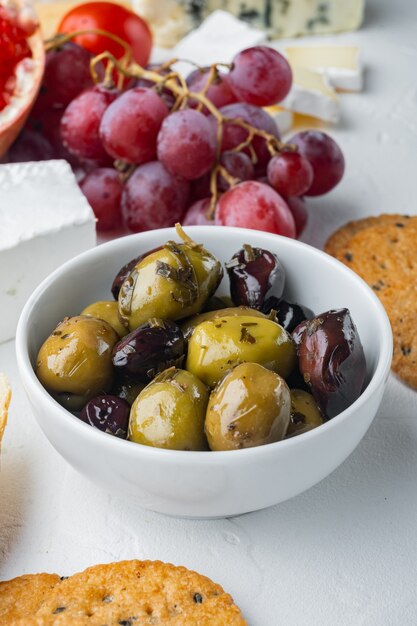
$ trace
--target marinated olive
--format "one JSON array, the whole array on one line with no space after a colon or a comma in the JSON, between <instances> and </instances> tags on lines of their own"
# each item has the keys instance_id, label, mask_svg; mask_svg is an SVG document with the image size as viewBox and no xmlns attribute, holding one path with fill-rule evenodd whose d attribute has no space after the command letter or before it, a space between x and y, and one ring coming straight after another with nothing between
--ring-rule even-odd
<instances>
[{"instance_id":1,"label":"marinated olive","mask_svg":"<svg viewBox=\"0 0 417 626\"><path fill-rule=\"evenodd\" d=\"M290 421L291 399L289 388L282 377L256 363L244 363L237 366L227 374L211 394L208 405L205 426L208 442L211 450L232 450L257 446L275 442L284 438Z\"/></svg>"},{"instance_id":2,"label":"marinated olive","mask_svg":"<svg viewBox=\"0 0 417 626\"><path fill-rule=\"evenodd\" d=\"M265 314L269 314L273 310L275 313L277 322L290 333L302 322L310 319L314 317L314 312L307 307L294 303L289 302L283 299L278 299L273 296L265 300L262 310Z\"/></svg>"},{"instance_id":3,"label":"marinated olive","mask_svg":"<svg viewBox=\"0 0 417 626\"><path fill-rule=\"evenodd\" d=\"M278 299L282 296L285 282L285 270L275 254L261 248L254 248L247 244L240 249L225 266L229 275L231 296L235 305L248 307L261 310L265 300L273 296Z\"/></svg>"},{"instance_id":4,"label":"marinated olive","mask_svg":"<svg viewBox=\"0 0 417 626\"><path fill-rule=\"evenodd\" d=\"M101 395L92 399L87 403L79 414L79 418L86 423L105 432L126 440L129 421L130 404L119 397L110 395Z\"/></svg>"},{"instance_id":5,"label":"marinated olive","mask_svg":"<svg viewBox=\"0 0 417 626\"><path fill-rule=\"evenodd\" d=\"M204 432L204 422L209 394L207 387L194 375L184 370L172 368L161 373L140 393L131 408L128 437L132 441L150 446L179 450L207 450L207 444Z\"/></svg>"},{"instance_id":6,"label":"marinated olive","mask_svg":"<svg viewBox=\"0 0 417 626\"><path fill-rule=\"evenodd\" d=\"M317 404L312 395L303 390L297 389L291 389L291 417L287 432L287 437L297 435L312 429L322 424L323 423L323 419Z\"/></svg>"},{"instance_id":7,"label":"marinated olive","mask_svg":"<svg viewBox=\"0 0 417 626\"><path fill-rule=\"evenodd\" d=\"M174 322L154 318L143 324L116 344L113 349L113 364L118 372L136 379L147 380L151 379L159 373L169 367L180 365L184 354L184 340L182 331Z\"/></svg>"},{"instance_id":8,"label":"marinated olive","mask_svg":"<svg viewBox=\"0 0 417 626\"><path fill-rule=\"evenodd\" d=\"M257 318L259 317L266 318L266 316L259 311L241 306L243 307L233 307L205 312L190 318L183 322L181 326L185 339L188 340L195 328L197 326L204 321L215 319L222 317L239 316L244 315Z\"/></svg>"},{"instance_id":9,"label":"marinated olive","mask_svg":"<svg viewBox=\"0 0 417 626\"><path fill-rule=\"evenodd\" d=\"M139 394L144 388L146 384L142 382L133 381L129 379L121 379L116 385L113 393L117 396L124 400L126 400L129 404L131 406Z\"/></svg>"},{"instance_id":10,"label":"marinated olive","mask_svg":"<svg viewBox=\"0 0 417 626\"><path fill-rule=\"evenodd\" d=\"M258 363L275 372L285 377L289 374L295 365L296 357L294 344L289 334L280 326L271 320L260 317L256 318L245 315L243 316L221 317L203 322L196 327L189 340L188 353L186 364L186 369L196 375L209 386L213 386L223 377L225 373L239 363L246 362Z\"/></svg>"},{"instance_id":11,"label":"marinated olive","mask_svg":"<svg viewBox=\"0 0 417 626\"><path fill-rule=\"evenodd\" d=\"M217 288L222 276L221 263L209 252L204 247L193 242L182 230L177 229L184 243L167 242L160 250L148 255L137 264L123 284L119 294L119 313L124 324L133 330L153 317L175 320L182 319L198 313Z\"/></svg>"},{"instance_id":12,"label":"marinated olive","mask_svg":"<svg viewBox=\"0 0 417 626\"><path fill-rule=\"evenodd\" d=\"M332 418L352 404L360 395L365 381L366 373L366 363L363 349L357 329L347 309L339 309L326 312L298 326L292 334L297 347L299 366L301 372L323 414L328 418Z\"/></svg>"},{"instance_id":13,"label":"marinated olive","mask_svg":"<svg viewBox=\"0 0 417 626\"><path fill-rule=\"evenodd\" d=\"M89 399L101 393L105 393L111 388L113 377L113 370L111 357L113 345L118 341L119 337L115 331L106 321L86 316L77 316L64 319L46 340L40 349L37 358L36 373L40 381L50 394L59 402L71 410L81 409Z\"/></svg>"},{"instance_id":14,"label":"marinated olive","mask_svg":"<svg viewBox=\"0 0 417 626\"><path fill-rule=\"evenodd\" d=\"M117 301L98 301L91 304L84 309L81 314L104 320L109 323L118 334L121 337L125 336L128 331L121 323L119 318Z\"/></svg>"}]
</instances>

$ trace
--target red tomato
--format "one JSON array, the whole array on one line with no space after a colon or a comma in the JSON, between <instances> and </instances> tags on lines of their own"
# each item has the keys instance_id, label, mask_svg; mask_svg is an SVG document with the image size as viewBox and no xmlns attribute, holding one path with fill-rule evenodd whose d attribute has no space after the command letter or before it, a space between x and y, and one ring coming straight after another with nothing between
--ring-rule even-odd
<instances>
[{"instance_id":1,"label":"red tomato","mask_svg":"<svg viewBox=\"0 0 417 626\"><path fill-rule=\"evenodd\" d=\"M120 5L109 2L89 2L76 6L67 12L58 27L58 33L69 33L80 30L99 29L107 31L117 36L131 46L133 58L140 66L145 66L148 62L152 45L152 38L150 30L146 22L136 14ZM111 39L103 35L93 34L85 34L74 37L73 41L95 54L107 51L111 52L117 59L124 55L123 47Z\"/></svg>"}]
</instances>

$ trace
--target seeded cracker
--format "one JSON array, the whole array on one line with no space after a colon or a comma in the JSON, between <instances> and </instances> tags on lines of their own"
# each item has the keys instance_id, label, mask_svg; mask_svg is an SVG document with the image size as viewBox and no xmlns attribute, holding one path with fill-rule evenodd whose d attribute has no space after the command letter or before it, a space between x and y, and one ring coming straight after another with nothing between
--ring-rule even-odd
<instances>
[{"instance_id":1,"label":"seeded cracker","mask_svg":"<svg viewBox=\"0 0 417 626\"><path fill-rule=\"evenodd\" d=\"M246 622L229 594L209 579L193 571L160 562L134 560L91 567L66 579L57 581L47 593L37 597L37 606L32 606L30 611L22 612L17 604L13 591L21 579L0 583L0 624L6 623L11 626L55 626L66 625L82 626L140 626L144 625L185 626L246 626ZM20 588L20 597L25 595Z\"/></svg>"},{"instance_id":2,"label":"seeded cracker","mask_svg":"<svg viewBox=\"0 0 417 626\"><path fill-rule=\"evenodd\" d=\"M371 287L384 305L391 323L394 340L393 371L405 382L417 390L417 361L416 357L417 345L417 216L409 217L394 215L383 215L378 218L370 218L353 222L335 233L326 244L325 249L362 277Z\"/></svg>"},{"instance_id":3,"label":"seeded cracker","mask_svg":"<svg viewBox=\"0 0 417 626\"><path fill-rule=\"evenodd\" d=\"M52 589L60 580L59 576L54 574L37 574L35 575L25 575L6 582L0 582L0 624L9 625L15 623L13 618L18 617L30 616L37 611L42 601L50 594Z\"/></svg>"},{"instance_id":4,"label":"seeded cracker","mask_svg":"<svg viewBox=\"0 0 417 626\"><path fill-rule=\"evenodd\" d=\"M388 225L399 222L403 222L410 217L398 214L383 214L383 215L372 217L368 217L363 219L350 222L346 224L333 233L327 241L325 247L325 251L329 254L338 258L338 253L351 239L355 235L359 232L373 226L377 225L381 226Z\"/></svg>"}]
</instances>

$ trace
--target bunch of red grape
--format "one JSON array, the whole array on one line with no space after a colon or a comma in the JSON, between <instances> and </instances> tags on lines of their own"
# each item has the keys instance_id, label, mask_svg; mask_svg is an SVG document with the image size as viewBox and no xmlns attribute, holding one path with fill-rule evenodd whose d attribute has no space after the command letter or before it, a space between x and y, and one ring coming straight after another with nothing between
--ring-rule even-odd
<instances>
[{"instance_id":1,"label":"bunch of red grape","mask_svg":"<svg viewBox=\"0 0 417 626\"><path fill-rule=\"evenodd\" d=\"M227 71L215 66L195 70L186 81L167 66L143 68L133 63L127 68L115 67L125 75L124 88L118 89L109 80L114 74L114 66L105 72L106 79L98 84L92 85L89 71L90 53L70 42L48 53L44 85L31 117L32 134L41 129L38 139L48 142L58 156L63 156L85 173L79 184L98 217L98 230L114 229L122 223L130 230L136 232L173 225L176 221L185 224L215 224L259 229L291 237L299 236L308 218L303 196L315 196L328 192L340 181L344 170L344 158L337 144L323 132L309 131L298 133L285 144L281 142L278 127L263 107L278 103L287 95L292 83L291 69L284 57L271 48L260 46L247 49L236 55ZM103 77L100 64L95 71Z\"/></svg>"}]
</instances>

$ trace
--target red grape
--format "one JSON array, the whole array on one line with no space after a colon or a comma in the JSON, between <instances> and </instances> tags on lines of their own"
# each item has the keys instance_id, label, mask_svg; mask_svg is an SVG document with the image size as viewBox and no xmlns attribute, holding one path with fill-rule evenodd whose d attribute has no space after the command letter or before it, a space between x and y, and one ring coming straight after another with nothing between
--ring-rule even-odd
<instances>
[{"instance_id":1,"label":"red grape","mask_svg":"<svg viewBox=\"0 0 417 626\"><path fill-rule=\"evenodd\" d=\"M264 46L255 46L239 52L234 58L229 76L229 84L239 100L262 107L272 105L284 99L290 90L292 82L292 74L291 69L286 59L274 49Z\"/></svg>"},{"instance_id":2,"label":"red grape","mask_svg":"<svg viewBox=\"0 0 417 626\"><path fill-rule=\"evenodd\" d=\"M192 109L185 109L169 115L164 121L158 136L157 149L158 158L164 165L168 171L187 180L193 180L199 178L212 167L215 158L216 142L216 136L213 126L203 114Z\"/></svg>"},{"instance_id":3,"label":"red grape","mask_svg":"<svg viewBox=\"0 0 417 626\"><path fill-rule=\"evenodd\" d=\"M253 179L254 174L254 167L249 157L245 154L241 152L233 152L231 151L222 153L220 160L220 164L224 167L231 176L241 181ZM220 173L218 179L218 189L221 191L226 191L230 186Z\"/></svg>"},{"instance_id":4,"label":"red grape","mask_svg":"<svg viewBox=\"0 0 417 626\"><path fill-rule=\"evenodd\" d=\"M45 71L40 91L31 115L35 117L54 108L64 108L85 89L93 85L90 69L90 62L92 54L80 46L72 42L67 42L62 45L47 52L45 62ZM99 66L102 74L103 67Z\"/></svg>"},{"instance_id":5,"label":"red grape","mask_svg":"<svg viewBox=\"0 0 417 626\"><path fill-rule=\"evenodd\" d=\"M263 110L255 106L242 103L236 103L221 108L220 113L225 117L235 119L240 119L254 127L265 131L278 139L280 138L278 127L272 117ZM222 151L231 150L246 140L248 136L248 131L240 126L231 122L225 124L223 128ZM265 139L259 136L255 136L252 145L258 160L257 167L267 166L266 165L271 157L266 145ZM214 118L210 118L213 125L217 124ZM245 153L249 154L249 150L245 148Z\"/></svg>"},{"instance_id":6,"label":"red grape","mask_svg":"<svg viewBox=\"0 0 417 626\"><path fill-rule=\"evenodd\" d=\"M170 174L158 160L139 166L130 177L125 185L122 197L122 213L125 224L131 231L138 232L175 225L183 216L185 211L189 193L189 183Z\"/></svg>"},{"instance_id":7,"label":"red grape","mask_svg":"<svg viewBox=\"0 0 417 626\"><path fill-rule=\"evenodd\" d=\"M153 88L166 104L169 110L172 108L176 101L176 98L171 90L167 87L156 86L155 83L150 80L142 78L130 79L126 89L131 89L137 87ZM148 64L146 67L147 70L155 71L162 76L165 76L174 71L170 67L161 70L159 65L155 64ZM176 81L178 85L180 85L179 81Z\"/></svg>"},{"instance_id":8,"label":"red grape","mask_svg":"<svg viewBox=\"0 0 417 626\"><path fill-rule=\"evenodd\" d=\"M71 153L83 158L101 160L106 158L107 154L102 145L99 135L99 129L101 120L106 109L119 95L119 91L115 89L108 89L99 85L97 85L85 91L72 101L66 109L61 121L61 135L64 145Z\"/></svg>"},{"instance_id":9,"label":"red grape","mask_svg":"<svg viewBox=\"0 0 417 626\"><path fill-rule=\"evenodd\" d=\"M305 201L302 197L291 197L287 198L284 198L293 216L295 224L296 230L296 237L298 238L303 232L308 220L308 214Z\"/></svg>"},{"instance_id":10,"label":"red grape","mask_svg":"<svg viewBox=\"0 0 417 626\"><path fill-rule=\"evenodd\" d=\"M80 187L92 208L97 219L97 230L102 231L115 229L121 225L121 199L123 187L119 174L115 169L109 168L100 168L93 171L84 178L80 183Z\"/></svg>"},{"instance_id":11,"label":"red grape","mask_svg":"<svg viewBox=\"0 0 417 626\"><path fill-rule=\"evenodd\" d=\"M237 98L232 91L229 84L227 74L217 73L213 81L210 85L205 95L217 108L236 102ZM204 90L210 72L210 68L201 68L194 71L187 77L186 81L190 91L195 92L200 92ZM188 103L191 108L197 108L199 101L191 99ZM202 113L208 114L209 110L204 106Z\"/></svg>"},{"instance_id":12,"label":"red grape","mask_svg":"<svg viewBox=\"0 0 417 626\"><path fill-rule=\"evenodd\" d=\"M273 188L285 197L294 196L301 196L309 189L313 181L313 168L309 161L298 152L286 152L284 151L271 159L268 164L267 171L268 180Z\"/></svg>"},{"instance_id":13,"label":"red grape","mask_svg":"<svg viewBox=\"0 0 417 626\"><path fill-rule=\"evenodd\" d=\"M296 233L294 219L288 206L283 198L269 186L255 181L245 181L228 190L220 199L216 208L215 223L219 225L235 226L270 232L294 238Z\"/></svg>"},{"instance_id":14,"label":"red grape","mask_svg":"<svg viewBox=\"0 0 417 626\"><path fill-rule=\"evenodd\" d=\"M39 133L33 131L26 128L20 134L17 139L10 148L6 156L6 161L11 163L48 160L55 158L54 151L50 143Z\"/></svg>"},{"instance_id":15,"label":"red grape","mask_svg":"<svg viewBox=\"0 0 417 626\"><path fill-rule=\"evenodd\" d=\"M127 162L141 164L151 161L156 156L156 143L159 130L164 119L169 113L169 109L161 98L153 90L142 87L136 87L125 92L114 102L108 108L104 113L100 127L100 136L106 151L116 159L121 159Z\"/></svg>"},{"instance_id":16,"label":"red grape","mask_svg":"<svg viewBox=\"0 0 417 626\"><path fill-rule=\"evenodd\" d=\"M182 221L182 226L199 225L214 225L214 219L209 219L207 215L210 208L210 198L205 198L200 200L199 200L190 206L185 215Z\"/></svg>"},{"instance_id":17,"label":"red grape","mask_svg":"<svg viewBox=\"0 0 417 626\"><path fill-rule=\"evenodd\" d=\"M323 132L312 130L298 133L287 142L296 145L300 153L311 163L314 174L313 182L305 195L310 196L318 196L326 193L335 187L340 181L343 176L345 165L343 154L336 142L329 136Z\"/></svg>"}]
</instances>

